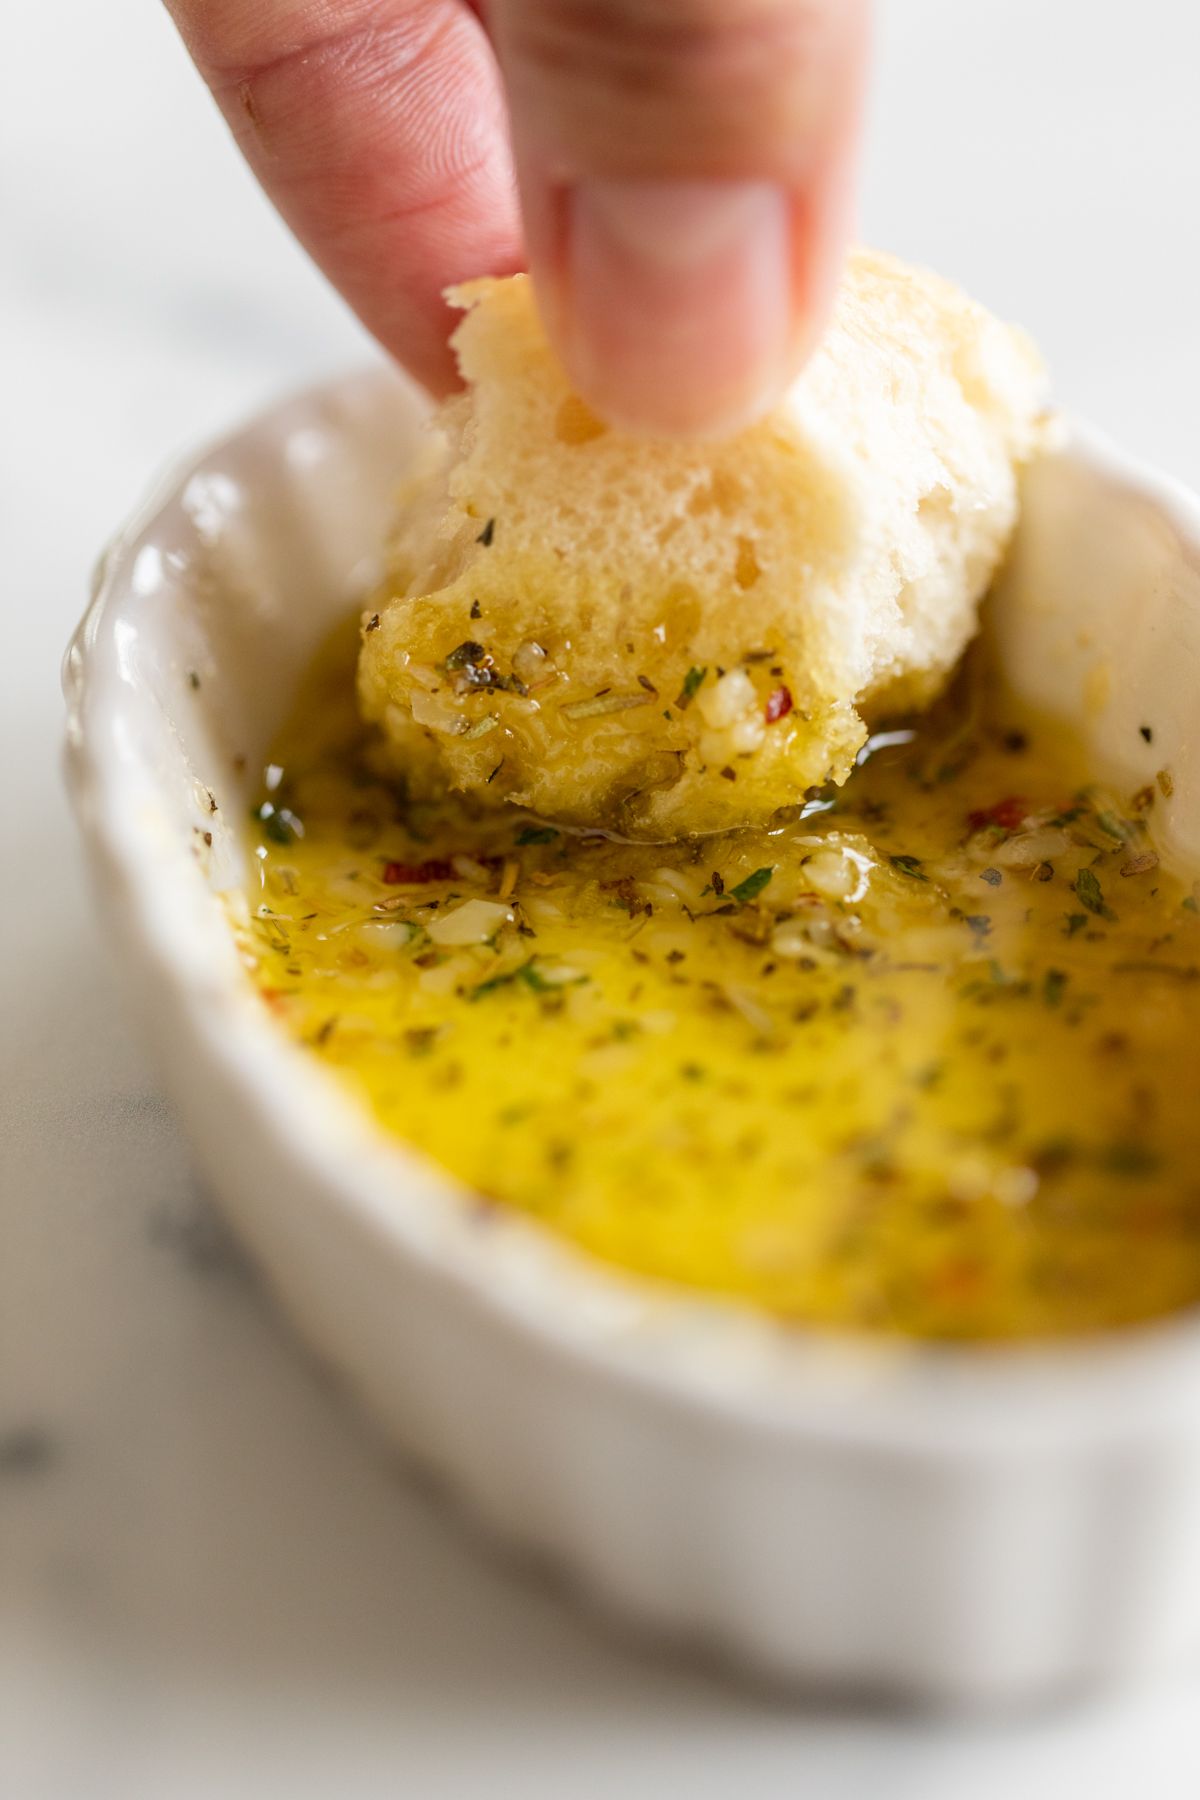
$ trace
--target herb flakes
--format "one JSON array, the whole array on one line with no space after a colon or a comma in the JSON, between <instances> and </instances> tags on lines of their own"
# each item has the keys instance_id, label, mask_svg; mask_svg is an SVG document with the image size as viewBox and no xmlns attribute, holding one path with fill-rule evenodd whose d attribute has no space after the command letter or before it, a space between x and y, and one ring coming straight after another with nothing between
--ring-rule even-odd
<instances>
[{"instance_id":1,"label":"herb flakes","mask_svg":"<svg viewBox=\"0 0 1200 1800\"><path fill-rule=\"evenodd\" d=\"M1073 884L1074 890L1083 906L1091 913L1110 923L1117 923L1117 915L1105 900L1099 879L1092 867L1085 867L1080 869Z\"/></svg>"},{"instance_id":2,"label":"herb flakes","mask_svg":"<svg viewBox=\"0 0 1200 1800\"><path fill-rule=\"evenodd\" d=\"M732 898L742 905L746 905L755 900L771 881L774 874L774 866L764 866L754 871L740 882L728 890Z\"/></svg>"},{"instance_id":3,"label":"herb flakes","mask_svg":"<svg viewBox=\"0 0 1200 1800\"><path fill-rule=\"evenodd\" d=\"M1045 1005L1050 1008L1059 1007L1069 978L1064 971L1056 968L1048 968L1045 974L1042 989L1042 995Z\"/></svg>"},{"instance_id":4,"label":"herb flakes","mask_svg":"<svg viewBox=\"0 0 1200 1800\"><path fill-rule=\"evenodd\" d=\"M679 710L687 710L708 674L708 667L690 667L685 676L681 689L673 703Z\"/></svg>"},{"instance_id":5,"label":"herb flakes","mask_svg":"<svg viewBox=\"0 0 1200 1800\"><path fill-rule=\"evenodd\" d=\"M557 995L566 987L585 984L589 978L584 974L555 971L551 974L548 969L541 967L537 958L531 958L516 968L498 973L488 978L469 991L467 998L475 1002L501 989L514 985L520 985L541 996Z\"/></svg>"}]
</instances>

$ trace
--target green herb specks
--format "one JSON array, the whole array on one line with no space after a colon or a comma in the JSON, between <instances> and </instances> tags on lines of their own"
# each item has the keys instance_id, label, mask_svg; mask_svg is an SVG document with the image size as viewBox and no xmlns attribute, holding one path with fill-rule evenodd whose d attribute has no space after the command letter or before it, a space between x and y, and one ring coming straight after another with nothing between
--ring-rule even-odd
<instances>
[{"instance_id":1,"label":"green herb specks","mask_svg":"<svg viewBox=\"0 0 1200 1800\"><path fill-rule=\"evenodd\" d=\"M755 870L742 881L728 890L730 896L740 904L745 905L756 899L772 879L775 868L768 866Z\"/></svg>"},{"instance_id":2,"label":"green herb specks","mask_svg":"<svg viewBox=\"0 0 1200 1800\"><path fill-rule=\"evenodd\" d=\"M681 689L674 702L675 706L681 710L687 710L709 672L707 668L690 667L685 676Z\"/></svg>"},{"instance_id":3,"label":"green herb specks","mask_svg":"<svg viewBox=\"0 0 1200 1800\"><path fill-rule=\"evenodd\" d=\"M1073 885L1074 890L1083 906L1091 913L1110 923L1117 923L1117 915L1105 900L1099 879L1091 867L1080 868Z\"/></svg>"}]
</instances>

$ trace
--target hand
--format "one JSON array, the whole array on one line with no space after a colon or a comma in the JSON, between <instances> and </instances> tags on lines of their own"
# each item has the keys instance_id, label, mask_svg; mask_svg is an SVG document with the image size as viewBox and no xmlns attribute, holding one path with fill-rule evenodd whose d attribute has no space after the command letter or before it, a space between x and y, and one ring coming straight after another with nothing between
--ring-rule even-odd
<instances>
[{"instance_id":1,"label":"hand","mask_svg":"<svg viewBox=\"0 0 1200 1800\"><path fill-rule=\"evenodd\" d=\"M844 249L868 0L490 0L486 28L469 0L167 0L181 33L256 175L301 241L378 339L436 392L455 385L443 288L470 276L531 268L546 325L577 388L609 420L642 431L687 435L725 432L763 412L801 363L823 322Z\"/></svg>"}]
</instances>

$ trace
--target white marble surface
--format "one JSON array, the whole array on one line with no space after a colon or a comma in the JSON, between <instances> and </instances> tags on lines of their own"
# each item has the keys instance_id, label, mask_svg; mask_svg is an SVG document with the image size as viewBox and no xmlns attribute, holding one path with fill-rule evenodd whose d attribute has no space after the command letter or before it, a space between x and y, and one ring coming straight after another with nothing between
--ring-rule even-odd
<instances>
[{"instance_id":1,"label":"white marble surface","mask_svg":"<svg viewBox=\"0 0 1200 1800\"><path fill-rule=\"evenodd\" d=\"M252 189L152 0L64 0L10 9L0 67L0 539L3 567L0 1087L0 1790L18 1800L188 1800L193 1797L586 1796L918 1796L923 1800L1190 1798L1200 1791L1200 1673L1015 1721L938 1723L782 1703L620 1642L480 1546L442 1506L391 1467L291 1347L208 1214L154 1075L121 1021L119 986L93 922L57 778L58 662L101 540L164 461L288 387L372 352ZM943 267L1035 331L1055 367L1060 394L1126 442L1200 486L1199 129L1194 86L1200 29L1190 0L884 0L864 195L864 235Z\"/></svg>"}]
</instances>

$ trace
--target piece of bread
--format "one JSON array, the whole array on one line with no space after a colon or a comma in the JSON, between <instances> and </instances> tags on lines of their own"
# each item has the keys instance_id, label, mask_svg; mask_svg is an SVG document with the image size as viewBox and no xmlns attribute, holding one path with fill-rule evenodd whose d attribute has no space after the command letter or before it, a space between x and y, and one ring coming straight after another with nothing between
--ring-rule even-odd
<instances>
[{"instance_id":1,"label":"piece of bread","mask_svg":"<svg viewBox=\"0 0 1200 1800\"><path fill-rule=\"evenodd\" d=\"M527 278L473 281L452 296L467 312L454 340L468 391L442 408L438 445L403 497L386 587L365 615L359 681L363 714L381 725L391 761L418 795L449 786L519 803L551 818L662 839L759 823L818 784L846 779L871 718L933 698L976 629L977 610L1016 521L1018 468L1042 433L1043 372L1031 344L941 279L865 250L851 256L829 331L777 411L728 442L646 442L606 428L572 392L544 336Z\"/></svg>"}]
</instances>

